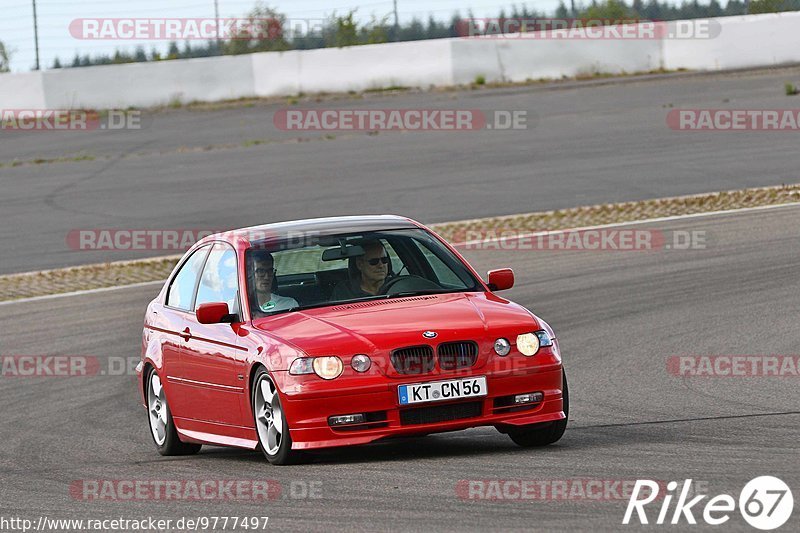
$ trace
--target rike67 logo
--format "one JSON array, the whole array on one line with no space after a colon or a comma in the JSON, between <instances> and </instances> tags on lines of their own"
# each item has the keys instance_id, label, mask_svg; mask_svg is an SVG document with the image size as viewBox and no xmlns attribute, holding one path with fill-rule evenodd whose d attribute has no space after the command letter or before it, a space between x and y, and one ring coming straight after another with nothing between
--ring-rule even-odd
<instances>
[{"instance_id":1,"label":"rike67 logo","mask_svg":"<svg viewBox=\"0 0 800 533\"><path fill-rule=\"evenodd\" d=\"M737 506L737 502L732 495L722 494L713 497L701 505L708 495L702 494L691 494L692 479L687 479L681 487L676 481L669 482L666 487L666 494L659 494L660 484L651 480L637 480L630 498L622 523L627 526L635 514L640 524L648 525L653 516L648 517L645 507L658 499L661 505L655 523L659 525L667 523L675 525L685 520L687 524L696 525L695 513L699 513L705 523L714 526L724 524L729 521ZM793 510L793 495L787 484L780 479L770 476L760 476L748 482L739 494L738 505L739 511L746 522L758 530L774 530L785 524L789 519ZM674 508L671 503L677 498Z\"/></svg>"}]
</instances>

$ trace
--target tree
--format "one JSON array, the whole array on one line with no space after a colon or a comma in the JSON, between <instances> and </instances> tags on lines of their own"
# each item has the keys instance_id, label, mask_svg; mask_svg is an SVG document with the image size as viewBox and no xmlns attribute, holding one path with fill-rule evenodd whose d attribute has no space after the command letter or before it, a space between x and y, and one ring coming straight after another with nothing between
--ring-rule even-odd
<instances>
[{"instance_id":1,"label":"tree","mask_svg":"<svg viewBox=\"0 0 800 533\"><path fill-rule=\"evenodd\" d=\"M382 19L378 19L374 14L371 17L371 21L368 26L361 28L361 41L367 44L375 44L386 43L389 39L388 16L384 16Z\"/></svg>"},{"instance_id":2,"label":"tree","mask_svg":"<svg viewBox=\"0 0 800 533\"><path fill-rule=\"evenodd\" d=\"M347 15L342 16L338 16L334 13L331 20L331 24L332 34L329 39L329 46L341 47L352 46L359 44L357 22L354 20L355 10L351 10Z\"/></svg>"},{"instance_id":3,"label":"tree","mask_svg":"<svg viewBox=\"0 0 800 533\"><path fill-rule=\"evenodd\" d=\"M10 53L2 42L0 42L0 73L9 72L10 70Z\"/></svg>"},{"instance_id":4,"label":"tree","mask_svg":"<svg viewBox=\"0 0 800 533\"><path fill-rule=\"evenodd\" d=\"M718 17L723 15L723 11L721 6L717 0L710 0L707 9L706 16L713 17Z\"/></svg>"},{"instance_id":5,"label":"tree","mask_svg":"<svg viewBox=\"0 0 800 533\"><path fill-rule=\"evenodd\" d=\"M594 1L589 8L582 12L580 18L592 20L602 20L604 24L612 24L628 20L636 19L630 8L624 2L617 0L606 0L601 4L596 4Z\"/></svg>"},{"instance_id":6,"label":"tree","mask_svg":"<svg viewBox=\"0 0 800 533\"><path fill-rule=\"evenodd\" d=\"M414 17L408 26L402 27L399 32L399 41L412 41L421 40L429 38L425 31L425 27L419 18Z\"/></svg>"},{"instance_id":7,"label":"tree","mask_svg":"<svg viewBox=\"0 0 800 533\"><path fill-rule=\"evenodd\" d=\"M248 27L238 28L234 36L223 47L223 54L239 54L270 51L284 51L292 48L286 37L286 16L269 7L258 5L247 15Z\"/></svg>"},{"instance_id":8,"label":"tree","mask_svg":"<svg viewBox=\"0 0 800 533\"><path fill-rule=\"evenodd\" d=\"M749 11L750 14L766 13L771 13L798 10L797 3L790 0L754 0L750 2Z\"/></svg>"}]
</instances>

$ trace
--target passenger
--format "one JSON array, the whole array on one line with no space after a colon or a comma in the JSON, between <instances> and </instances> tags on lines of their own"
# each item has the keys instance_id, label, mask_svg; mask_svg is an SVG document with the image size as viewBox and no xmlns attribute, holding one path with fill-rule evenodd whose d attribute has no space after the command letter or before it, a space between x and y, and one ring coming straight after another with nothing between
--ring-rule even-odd
<instances>
[{"instance_id":1,"label":"passenger","mask_svg":"<svg viewBox=\"0 0 800 533\"><path fill-rule=\"evenodd\" d=\"M286 310L298 306L297 301L292 298L279 295L273 291L276 285L274 283L276 272L274 268L274 260L271 254L263 250L251 251L249 255L252 262L252 269L254 282L256 302L257 307L262 311L271 313L277 311Z\"/></svg>"},{"instance_id":2,"label":"passenger","mask_svg":"<svg viewBox=\"0 0 800 533\"><path fill-rule=\"evenodd\" d=\"M331 301L349 300L377 295L385 282L389 272L390 259L381 241L372 239L363 241L361 245L364 250L365 254L350 261L349 270L350 274L347 280L339 283L335 286L331 296Z\"/></svg>"}]
</instances>

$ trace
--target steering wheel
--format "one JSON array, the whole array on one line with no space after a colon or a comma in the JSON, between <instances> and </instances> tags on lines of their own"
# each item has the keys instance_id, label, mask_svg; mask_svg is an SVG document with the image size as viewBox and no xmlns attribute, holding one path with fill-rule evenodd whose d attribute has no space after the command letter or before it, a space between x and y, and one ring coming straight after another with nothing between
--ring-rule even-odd
<instances>
[{"instance_id":1,"label":"steering wheel","mask_svg":"<svg viewBox=\"0 0 800 533\"><path fill-rule=\"evenodd\" d=\"M377 294L382 294L389 295L399 293L426 290L438 290L443 288L437 283L422 277L414 275L398 275L386 281L379 290Z\"/></svg>"}]
</instances>

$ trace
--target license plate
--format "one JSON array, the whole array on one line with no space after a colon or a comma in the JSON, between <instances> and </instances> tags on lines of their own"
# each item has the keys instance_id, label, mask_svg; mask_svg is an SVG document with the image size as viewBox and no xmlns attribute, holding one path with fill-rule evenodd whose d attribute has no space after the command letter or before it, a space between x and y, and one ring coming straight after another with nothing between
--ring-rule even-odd
<instances>
[{"instance_id":1,"label":"license plate","mask_svg":"<svg viewBox=\"0 0 800 533\"><path fill-rule=\"evenodd\" d=\"M401 405L475 397L487 396L486 376L453 380L403 385L398 386L399 401Z\"/></svg>"}]
</instances>

